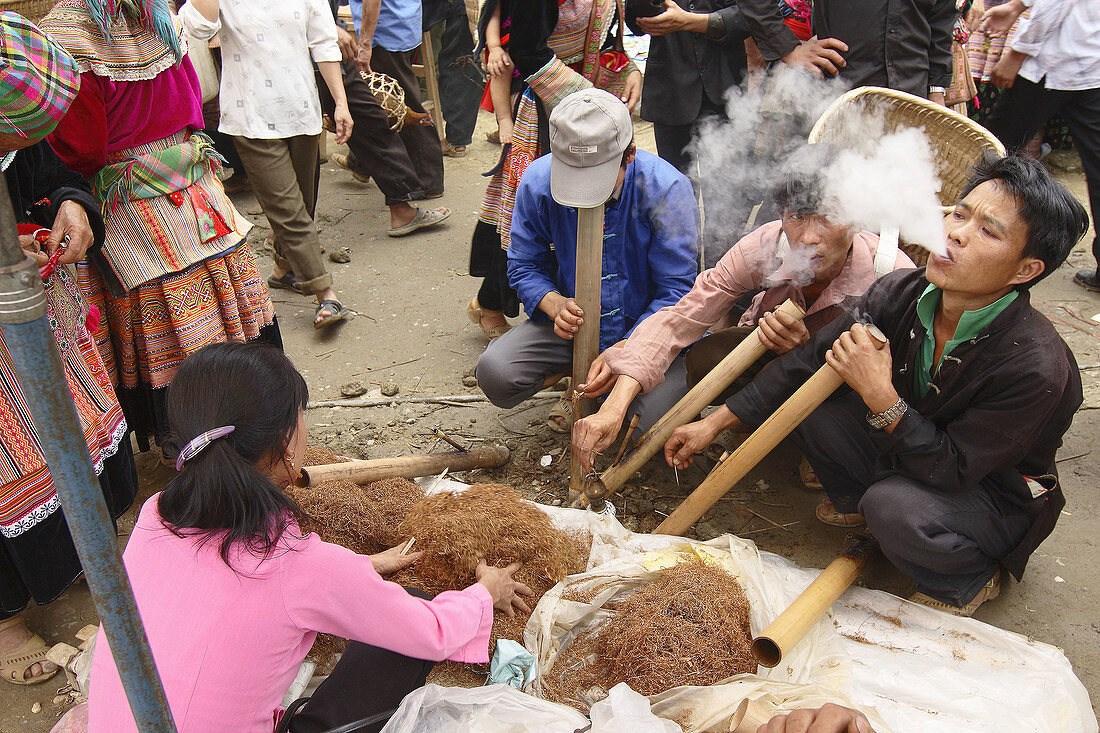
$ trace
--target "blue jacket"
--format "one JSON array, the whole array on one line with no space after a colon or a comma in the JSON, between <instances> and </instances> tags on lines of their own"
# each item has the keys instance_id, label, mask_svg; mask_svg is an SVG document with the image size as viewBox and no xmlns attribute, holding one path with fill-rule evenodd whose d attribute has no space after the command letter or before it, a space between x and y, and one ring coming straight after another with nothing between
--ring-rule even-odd
<instances>
[{"instance_id":1,"label":"blue jacket","mask_svg":"<svg viewBox=\"0 0 1100 733\"><path fill-rule=\"evenodd\" d=\"M629 336L636 324L663 307L674 304L691 289L697 272L698 208L689 180L670 164L655 155L639 150L634 161L628 166L620 199L606 205L602 270L600 351ZM532 321L549 320L537 307L544 296L554 290L567 297L575 297L577 209L556 204L550 193L550 154L533 161L524 172L516 196L508 257L508 278Z\"/></svg>"}]
</instances>

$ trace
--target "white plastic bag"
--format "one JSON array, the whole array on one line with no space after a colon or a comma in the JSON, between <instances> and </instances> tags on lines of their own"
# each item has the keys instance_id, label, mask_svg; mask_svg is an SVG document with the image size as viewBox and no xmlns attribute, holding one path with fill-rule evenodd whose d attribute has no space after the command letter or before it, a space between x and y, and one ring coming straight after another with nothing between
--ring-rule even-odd
<instances>
[{"instance_id":1,"label":"white plastic bag","mask_svg":"<svg viewBox=\"0 0 1100 733\"><path fill-rule=\"evenodd\" d=\"M649 700L633 690L625 683L618 683L609 692L608 697L592 706L590 713L592 724L590 733L622 733L626 731L630 733L682 733L681 727L674 722L659 718L651 712Z\"/></svg>"},{"instance_id":2,"label":"white plastic bag","mask_svg":"<svg viewBox=\"0 0 1100 733\"><path fill-rule=\"evenodd\" d=\"M507 685L493 685L470 689L445 687L430 684L408 694L381 733L466 733L473 730L479 733L572 733L588 726L588 719L574 709L530 696Z\"/></svg>"}]
</instances>

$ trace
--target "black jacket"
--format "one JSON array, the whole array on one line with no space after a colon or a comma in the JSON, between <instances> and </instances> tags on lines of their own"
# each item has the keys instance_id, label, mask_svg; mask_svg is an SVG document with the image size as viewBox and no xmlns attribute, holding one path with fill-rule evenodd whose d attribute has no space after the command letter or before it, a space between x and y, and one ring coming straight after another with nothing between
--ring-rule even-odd
<instances>
[{"instance_id":1,"label":"black jacket","mask_svg":"<svg viewBox=\"0 0 1100 733\"><path fill-rule=\"evenodd\" d=\"M814 34L823 39L831 37L844 41L850 49L843 55L847 64L839 74L854 87L874 85L905 91L927 99L929 85L948 87L951 81L953 28L957 13L954 0L817 0L814 4L811 22ZM766 61L777 60L797 46L799 41L778 16L776 0L739 0L749 29Z\"/></svg>"},{"instance_id":2,"label":"black jacket","mask_svg":"<svg viewBox=\"0 0 1100 733\"><path fill-rule=\"evenodd\" d=\"M926 332L916 313L917 300L928 285L923 269L892 272L876 282L857 304L890 339L894 388L910 405L892 433L869 429L871 438L879 450L877 480L892 474L909 476L944 492L965 492L979 485L989 488L1005 511L1023 511L1036 517L1027 536L1002 562L1019 579L1030 554L1052 530L1066 501L1056 481L1055 454L1083 398L1080 374L1072 353L1047 318L1031 307L1028 293L1024 291L976 337L957 346L941 364L928 394L922 399L914 399L912 369ZM815 334L807 344L774 361L756 380L726 402L730 410L749 425L760 425L787 397L824 363L824 353L854 319L846 313ZM1033 500L1023 477L1043 477L1054 489Z\"/></svg>"},{"instance_id":3,"label":"black jacket","mask_svg":"<svg viewBox=\"0 0 1100 733\"><path fill-rule=\"evenodd\" d=\"M5 174L10 198L17 222L31 222L41 227L52 228L58 209L63 202L72 200L80 204L86 211L94 236L94 251L90 249L88 255L93 255L101 247L104 236L104 223L99 207L90 192L90 187L82 176L69 170L46 142L42 141L18 152Z\"/></svg>"},{"instance_id":4,"label":"black jacket","mask_svg":"<svg viewBox=\"0 0 1100 733\"><path fill-rule=\"evenodd\" d=\"M698 116L704 95L714 105L724 108L724 94L733 86L740 84L746 72L746 56L743 43L750 34L736 0L688 0L680 5L689 12L706 13L711 15L706 35L687 31L680 31L651 39L641 102L641 117L656 124L684 125L693 123ZM630 3L626 7L626 23L635 34L644 34L637 22Z\"/></svg>"}]
</instances>

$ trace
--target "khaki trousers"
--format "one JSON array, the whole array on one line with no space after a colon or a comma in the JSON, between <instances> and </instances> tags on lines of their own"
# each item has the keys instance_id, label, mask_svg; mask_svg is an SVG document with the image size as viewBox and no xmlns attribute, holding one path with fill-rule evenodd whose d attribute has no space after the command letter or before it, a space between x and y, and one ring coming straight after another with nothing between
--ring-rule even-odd
<instances>
[{"instance_id":1,"label":"khaki trousers","mask_svg":"<svg viewBox=\"0 0 1100 733\"><path fill-rule=\"evenodd\" d=\"M283 139L259 139L234 136L234 142L256 196L274 232L276 265L282 269L292 271L310 292L318 293L332 287L332 276L327 273L322 259L319 238L314 220L319 174L318 135L301 135Z\"/></svg>"}]
</instances>

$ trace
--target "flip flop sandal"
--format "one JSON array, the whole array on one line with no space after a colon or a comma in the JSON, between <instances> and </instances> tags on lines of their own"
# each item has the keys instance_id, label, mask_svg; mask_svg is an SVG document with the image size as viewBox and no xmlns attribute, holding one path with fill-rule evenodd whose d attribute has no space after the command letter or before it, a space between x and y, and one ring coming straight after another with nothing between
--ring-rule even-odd
<instances>
[{"instance_id":1,"label":"flip flop sandal","mask_svg":"<svg viewBox=\"0 0 1100 733\"><path fill-rule=\"evenodd\" d=\"M815 508L815 514L818 520L827 525L844 528L851 528L863 525L867 522L864 517L857 513L842 513L835 509L830 499L825 499Z\"/></svg>"},{"instance_id":2,"label":"flip flop sandal","mask_svg":"<svg viewBox=\"0 0 1100 733\"><path fill-rule=\"evenodd\" d=\"M292 272L287 272L280 279L273 276L268 276L267 283L270 289L279 289L288 290L303 295L312 295Z\"/></svg>"},{"instance_id":3,"label":"flip flop sandal","mask_svg":"<svg viewBox=\"0 0 1100 733\"><path fill-rule=\"evenodd\" d=\"M571 430L574 418L574 408L572 400L569 396L571 392L567 391L559 400L549 413L547 419L547 424L550 429L556 432L563 433L567 433Z\"/></svg>"},{"instance_id":4,"label":"flip flop sandal","mask_svg":"<svg viewBox=\"0 0 1100 733\"><path fill-rule=\"evenodd\" d=\"M387 235L391 237L399 237L404 236L423 228L434 226L449 218L451 211L445 208L438 209L418 209L417 213L409 223L403 226L395 228L391 228L387 231Z\"/></svg>"},{"instance_id":5,"label":"flip flop sandal","mask_svg":"<svg viewBox=\"0 0 1100 733\"><path fill-rule=\"evenodd\" d=\"M315 314L314 329L320 329L338 322L345 321L350 313L349 309L342 305L339 301L328 299L320 302L317 307ZM321 311L327 311L331 314L321 318Z\"/></svg>"},{"instance_id":6,"label":"flip flop sandal","mask_svg":"<svg viewBox=\"0 0 1100 733\"><path fill-rule=\"evenodd\" d=\"M40 636L35 635L17 649L11 651L0 657L0 673L7 682L18 685L32 685L41 683L53 677L60 669L54 664L54 669L29 678L25 678L27 671L35 664L51 664L47 658L49 648Z\"/></svg>"},{"instance_id":7,"label":"flip flop sandal","mask_svg":"<svg viewBox=\"0 0 1100 733\"><path fill-rule=\"evenodd\" d=\"M823 490L823 485L818 479L815 471L806 457L802 456L799 463L798 472L803 487L809 491L819 491Z\"/></svg>"}]
</instances>

